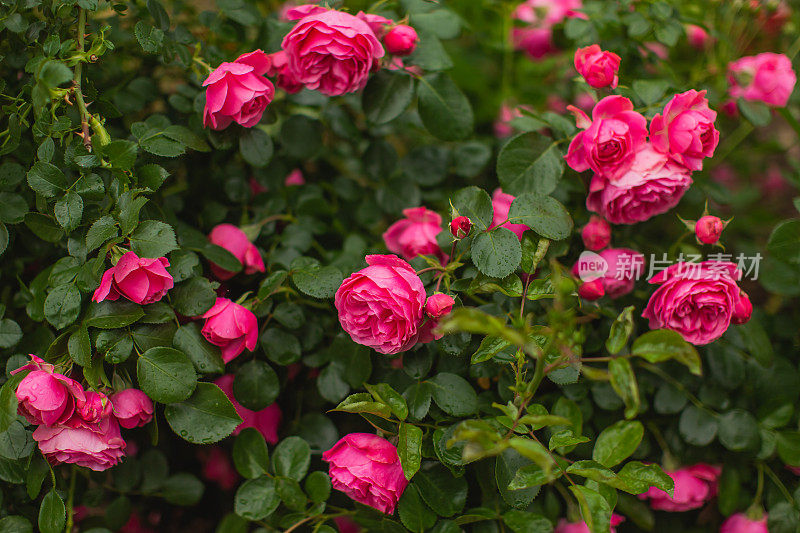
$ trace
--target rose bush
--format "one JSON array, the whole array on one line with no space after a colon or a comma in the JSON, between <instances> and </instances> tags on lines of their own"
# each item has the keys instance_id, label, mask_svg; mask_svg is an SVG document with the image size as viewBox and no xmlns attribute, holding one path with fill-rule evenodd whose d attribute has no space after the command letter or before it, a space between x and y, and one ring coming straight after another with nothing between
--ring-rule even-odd
<instances>
[{"instance_id":1,"label":"rose bush","mask_svg":"<svg viewBox=\"0 0 800 533\"><path fill-rule=\"evenodd\" d=\"M587 0L333 0L326 2L223 0L203 2L81 0L48 2L10 0L0 3L0 476L0 532L435 532L796 532L800 526L800 334L799 101L795 93L800 8L789 1Z\"/></svg>"}]
</instances>

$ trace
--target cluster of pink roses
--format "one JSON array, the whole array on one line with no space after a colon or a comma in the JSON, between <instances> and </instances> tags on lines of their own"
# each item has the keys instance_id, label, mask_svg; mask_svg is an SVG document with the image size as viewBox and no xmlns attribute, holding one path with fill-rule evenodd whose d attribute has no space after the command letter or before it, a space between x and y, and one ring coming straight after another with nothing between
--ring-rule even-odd
<instances>
[{"instance_id":1,"label":"cluster of pink roses","mask_svg":"<svg viewBox=\"0 0 800 533\"><path fill-rule=\"evenodd\" d=\"M152 419L154 410L152 402L141 390L127 389L116 392L110 397L101 392L85 390L80 383L62 374L55 372L55 367L35 355L31 355L31 362L11 373L28 372L19 384L15 392L18 403L18 412L30 423L38 426L32 434L42 453L51 463L69 463L101 471L116 465L124 455L126 444L121 435L120 426L129 429L145 425Z\"/></svg>"},{"instance_id":2,"label":"cluster of pink roses","mask_svg":"<svg viewBox=\"0 0 800 533\"><path fill-rule=\"evenodd\" d=\"M702 159L712 156L719 140L719 133L714 126L717 113L710 109L704 91L691 90L677 95L665 106L663 113L652 118L648 135L646 118L634 110L631 100L621 96L609 96L599 101L592 111L591 119L582 111L572 106L568 108L575 114L578 127L582 129L571 142L566 159L571 168L579 172L591 169L595 174L590 183L587 208L615 224L631 224L644 221L675 206L692 183L691 172L702 169Z\"/></svg>"},{"instance_id":3,"label":"cluster of pink roses","mask_svg":"<svg viewBox=\"0 0 800 533\"><path fill-rule=\"evenodd\" d=\"M556 51L553 39L553 28L568 18L588 18L578 10L583 7L583 0L526 0L517 6L512 16L516 20L521 22L525 26L512 28L511 40L516 49L525 51L531 58L539 59Z\"/></svg>"},{"instance_id":4,"label":"cluster of pink roses","mask_svg":"<svg viewBox=\"0 0 800 533\"><path fill-rule=\"evenodd\" d=\"M282 41L281 50L269 55L259 49L242 55L232 62L224 62L210 74L203 84L207 88L204 115L204 125L213 129L224 129L233 122L249 128L257 124L274 96L275 86L265 76L274 77L279 88L290 94L305 88L318 91L331 97L358 91L365 86L370 74L381 67L381 59L388 53L395 57L386 64L388 68L402 68L401 56L406 56L415 49L418 38L416 31L410 26L396 23L391 19L361 12L355 15L314 4L306 4L284 10L282 16L287 20L296 21L295 25Z\"/></svg>"}]
</instances>

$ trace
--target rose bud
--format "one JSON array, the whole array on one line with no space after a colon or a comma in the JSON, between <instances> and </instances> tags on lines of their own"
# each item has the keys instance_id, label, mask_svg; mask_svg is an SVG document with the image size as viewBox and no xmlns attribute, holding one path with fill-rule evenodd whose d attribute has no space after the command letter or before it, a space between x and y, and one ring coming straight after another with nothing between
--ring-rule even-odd
<instances>
[{"instance_id":1,"label":"rose bud","mask_svg":"<svg viewBox=\"0 0 800 533\"><path fill-rule=\"evenodd\" d=\"M618 55L608 51L604 51L596 44L578 49L574 57L574 64L576 69L591 87L598 88L610 86L613 90L618 84L618 73L621 59Z\"/></svg>"},{"instance_id":2,"label":"rose bud","mask_svg":"<svg viewBox=\"0 0 800 533\"><path fill-rule=\"evenodd\" d=\"M737 325L746 323L751 318L753 307L748 295L743 291L741 291L737 303L735 304L733 314L731 318L731 322Z\"/></svg>"},{"instance_id":3,"label":"rose bud","mask_svg":"<svg viewBox=\"0 0 800 533\"><path fill-rule=\"evenodd\" d=\"M455 303L454 299L450 296L442 293L436 293L428 298L425 307L425 311L428 317L435 319L439 318L450 313Z\"/></svg>"},{"instance_id":4,"label":"rose bud","mask_svg":"<svg viewBox=\"0 0 800 533\"><path fill-rule=\"evenodd\" d=\"M695 232L698 240L703 243L708 244L712 244L717 243L725 226L724 222L718 217L710 215L707 215L700 218L695 225Z\"/></svg>"},{"instance_id":5,"label":"rose bud","mask_svg":"<svg viewBox=\"0 0 800 533\"><path fill-rule=\"evenodd\" d=\"M595 251L601 250L610 244L611 234L611 228L608 222L603 218L596 216L591 216L590 221L582 230L581 234L585 247L590 250Z\"/></svg>"},{"instance_id":6,"label":"rose bud","mask_svg":"<svg viewBox=\"0 0 800 533\"><path fill-rule=\"evenodd\" d=\"M374 434L360 433L351 433L339 440L333 447L322 454L322 459L330 464L329 473L333 488L344 493L354 500L374 508L386 514L393 514L397 503L408 484L402 468L396 447L386 440Z\"/></svg>"},{"instance_id":7,"label":"rose bud","mask_svg":"<svg viewBox=\"0 0 800 533\"><path fill-rule=\"evenodd\" d=\"M465 216L459 216L451 221L450 226L450 230L452 235L458 239L462 239L468 236L471 230L472 224L471 220Z\"/></svg>"},{"instance_id":8,"label":"rose bud","mask_svg":"<svg viewBox=\"0 0 800 533\"><path fill-rule=\"evenodd\" d=\"M247 348L251 352L255 350L258 340L258 326L256 316L245 307L225 298L217 298L215 303L201 318L207 319L200 333L211 343L220 347L223 361L227 363L235 358Z\"/></svg>"},{"instance_id":9,"label":"rose bud","mask_svg":"<svg viewBox=\"0 0 800 533\"><path fill-rule=\"evenodd\" d=\"M414 28L408 25L400 24L390 30L383 39L383 43L386 49L390 54L404 56L411 54L414 50L419 39L417 33Z\"/></svg>"},{"instance_id":10,"label":"rose bud","mask_svg":"<svg viewBox=\"0 0 800 533\"><path fill-rule=\"evenodd\" d=\"M113 407L113 413L116 417L123 428L130 429L145 425L152 420L154 411L153 403L145 393L137 389L131 388L117 392L111 396L111 403Z\"/></svg>"},{"instance_id":11,"label":"rose bud","mask_svg":"<svg viewBox=\"0 0 800 533\"><path fill-rule=\"evenodd\" d=\"M168 260L164 257L152 259L148 258L141 258L130 250L120 258L116 265L110 268L103 274L100 285L93 294L92 301L99 302L106 300L116 301L121 296L133 302L145 305L159 301L174 284L172 276L168 273L165 267L169 266Z\"/></svg>"},{"instance_id":12,"label":"rose bud","mask_svg":"<svg viewBox=\"0 0 800 533\"><path fill-rule=\"evenodd\" d=\"M580 297L586 300L591 301L597 300L605 295L605 291L602 279L595 279L595 280L583 283L578 290L578 293Z\"/></svg>"}]
</instances>

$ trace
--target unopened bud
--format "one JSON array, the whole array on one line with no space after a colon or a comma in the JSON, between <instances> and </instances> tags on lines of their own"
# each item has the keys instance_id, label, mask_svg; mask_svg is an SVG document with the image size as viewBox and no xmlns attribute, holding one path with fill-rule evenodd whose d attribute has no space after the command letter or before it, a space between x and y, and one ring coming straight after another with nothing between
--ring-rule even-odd
<instances>
[{"instance_id":1,"label":"unopened bud","mask_svg":"<svg viewBox=\"0 0 800 533\"><path fill-rule=\"evenodd\" d=\"M459 239L462 239L468 236L471 230L472 224L471 220L465 216L459 216L451 221L450 226L450 230L453 236Z\"/></svg>"}]
</instances>

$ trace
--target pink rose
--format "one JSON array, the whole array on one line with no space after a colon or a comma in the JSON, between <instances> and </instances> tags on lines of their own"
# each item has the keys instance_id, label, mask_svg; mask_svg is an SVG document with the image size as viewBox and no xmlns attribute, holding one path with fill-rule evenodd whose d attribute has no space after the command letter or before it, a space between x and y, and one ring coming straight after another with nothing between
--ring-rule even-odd
<instances>
[{"instance_id":1,"label":"pink rose","mask_svg":"<svg viewBox=\"0 0 800 533\"><path fill-rule=\"evenodd\" d=\"M109 399L105 394L93 391L84 391L85 401L76 401L76 416L66 422L66 425L73 427L82 427L99 423L103 419L112 415L112 405Z\"/></svg>"},{"instance_id":2,"label":"pink rose","mask_svg":"<svg viewBox=\"0 0 800 533\"><path fill-rule=\"evenodd\" d=\"M565 519L561 519L554 531L554 533L590 533L590 530L584 521L570 523ZM615 513L611 515L610 526L610 533L616 533L616 528L614 527L625 521L624 517Z\"/></svg>"},{"instance_id":3,"label":"pink rose","mask_svg":"<svg viewBox=\"0 0 800 533\"><path fill-rule=\"evenodd\" d=\"M334 301L342 327L356 343L368 346L383 354L394 354L410 349L418 341L418 331L423 319L423 310L426 299L426 293L422 282L414 270L408 263L393 255L368 255L365 260L369 266L353 274L345 280L336 292Z\"/></svg>"},{"instance_id":4,"label":"pink rose","mask_svg":"<svg viewBox=\"0 0 800 533\"><path fill-rule=\"evenodd\" d=\"M690 90L674 96L664 109L663 114L658 114L651 120L650 129L651 144L658 152L666 153L678 162L692 170L702 170L703 158L712 157L719 140L719 132L714 126L717 113L708 107L708 101L705 97L706 91Z\"/></svg>"},{"instance_id":5,"label":"pink rose","mask_svg":"<svg viewBox=\"0 0 800 533\"><path fill-rule=\"evenodd\" d=\"M586 299L591 300L607 295L614 300L631 292L634 288L636 280L643 274L645 263L644 255L634 250L625 248L608 248L596 254L589 254L592 260L598 260L603 266L602 270L595 266L591 270L587 270L582 256L572 269L573 274L586 282L581 287L584 293L580 295ZM597 286L596 281L600 281L602 285L602 290Z\"/></svg>"},{"instance_id":6,"label":"pink rose","mask_svg":"<svg viewBox=\"0 0 800 533\"><path fill-rule=\"evenodd\" d=\"M340 533L359 533L363 530L359 525L346 515L336 516L333 520L335 523L339 532Z\"/></svg>"},{"instance_id":7,"label":"pink rose","mask_svg":"<svg viewBox=\"0 0 800 533\"><path fill-rule=\"evenodd\" d=\"M92 300L96 302L107 300L115 301L121 296L133 302L144 305L159 301L174 284L172 276L168 273L165 267L169 266L168 260L164 257L151 259L138 257L133 251L129 251L120 258L116 265L110 268L103 274L100 285L93 295Z\"/></svg>"},{"instance_id":8,"label":"pink rose","mask_svg":"<svg viewBox=\"0 0 800 533\"><path fill-rule=\"evenodd\" d=\"M695 233L697 238L701 243L708 244L713 244L718 242L722 232L724 230L725 224L720 218L710 215L705 215L698 220L695 224Z\"/></svg>"},{"instance_id":9,"label":"pink rose","mask_svg":"<svg viewBox=\"0 0 800 533\"><path fill-rule=\"evenodd\" d=\"M526 0L516 7L512 17L532 25L551 26L562 22L568 18L587 18L586 15L577 11L583 7L582 0Z\"/></svg>"},{"instance_id":10,"label":"pink rose","mask_svg":"<svg viewBox=\"0 0 800 533\"><path fill-rule=\"evenodd\" d=\"M403 471L396 448L386 440L373 434L361 433L351 433L339 440L333 447L322 454L322 459L330 464L329 474L331 478L333 488L343 492L356 501L364 504L390 515L394 513L395 507L408 483Z\"/></svg>"},{"instance_id":11,"label":"pink rose","mask_svg":"<svg viewBox=\"0 0 800 533\"><path fill-rule=\"evenodd\" d=\"M435 238L442 230L442 218L438 213L423 207L402 210L406 218L399 220L390 226L382 236L389 251L402 255L405 259L410 260L419 255L435 255L441 262L445 256Z\"/></svg>"},{"instance_id":12,"label":"pink rose","mask_svg":"<svg viewBox=\"0 0 800 533\"><path fill-rule=\"evenodd\" d=\"M602 279L594 279L596 280L587 281L581 284L577 291L579 296L584 299L590 301L594 301L602 298L605 294L605 290Z\"/></svg>"},{"instance_id":13,"label":"pink rose","mask_svg":"<svg viewBox=\"0 0 800 533\"><path fill-rule=\"evenodd\" d=\"M83 388L77 381L52 371L52 365L49 370L34 369L27 374L19 384L15 393L18 403L18 412L28 420L31 424L50 425L64 424L74 415L77 403L85 403L86 399Z\"/></svg>"},{"instance_id":14,"label":"pink rose","mask_svg":"<svg viewBox=\"0 0 800 533\"><path fill-rule=\"evenodd\" d=\"M301 186L306 183L302 172L300 169L294 169L287 175L284 181L284 186Z\"/></svg>"},{"instance_id":15,"label":"pink rose","mask_svg":"<svg viewBox=\"0 0 800 533\"><path fill-rule=\"evenodd\" d=\"M276 77L276 82L279 88L290 94L294 94L300 91L303 87L302 83L298 82L288 64L288 56L285 51L281 50L269 55L270 62L270 66L267 72L267 76Z\"/></svg>"},{"instance_id":16,"label":"pink rose","mask_svg":"<svg viewBox=\"0 0 800 533\"><path fill-rule=\"evenodd\" d=\"M227 363L237 357L246 347L250 352L254 351L258 340L258 326L256 317L250 310L225 298L217 298L215 303L201 318L207 319L201 331L203 335L210 343L220 347L223 361Z\"/></svg>"},{"instance_id":17,"label":"pink rose","mask_svg":"<svg viewBox=\"0 0 800 533\"><path fill-rule=\"evenodd\" d=\"M206 102L203 119L204 126L217 130L224 129L234 121L244 127L253 127L260 121L265 109L274 97L274 85L263 76L270 68L270 58L260 50L256 50L240 56L233 62L225 62L215 69L202 84L206 88Z\"/></svg>"},{"instance_id":18,"label":"pink rose","mask_svg":"<svg viewBox=\"0 0 800 533\"><path fill-rule=\"evenodd\" d=\"M259 411L252 411L242 406L235 398L233 394L233 388L234 374L225 374L213 382L227 395L243 422L234 430L233 434L237 435L244 429L250 427L255 429L260 432L268 443L275 444L278 442L278 430L282 417L282 413L279 406L274 403Z\"/></svg>"},{"instance_id":19,"label":"pink rose","mask_svg":"<svg viewBox=\"0 0 800 533\"><path fill-rule=\"evenodd\" d=\"M501 223L507 220L511 205L515 197L509 194L503 193L501 188L496 188L492 196L493 214L492 224L489 229L496 227ZM530 228L523 224L518 224L506 222L501 226L516 234L521 241L524 232Z\"/></svg>"},{"instance_id":20,"label":"pink rose","mask_svg":"<svg viewBox=\"0 0 800 533\"><path fill-rule=\"evenodd\" d=\"M606 247L610 244L611 236L611 227L607 221L600 217L592 215L588 224L582 229L581 234L583 242L586 248L593 251L597 251Z\"/></svg>"},{"instance_id":21,"label":"pink rose","mask_svg":"<svg viewBox=\"0 0 800 533\"><path fill-rule=\"evenodd\" d=\"M755 56L747 56L728 64L728 78L731 97L753 101L760 101L768 105L779 107L785 107L793 91L796 81L796 75L792 67L791 61L785 54L767 53L762 53Z\"/></svg>"},{"instance_id":22,"label":"pink rose","mask_svg":"<svg viewBox=\"0 0 800 533\"><path fill-rule=\"evenodd\" d=\"M596 104L596 100L592 94L588 92L585 92L578 95L575 99L575 106L580 109L587 112L592 110Z\"/></svg>"},{"instance_id":23,"label":"pink rose","mask_svg":"<svg viewBox=\"0 0 800 533\"><path fill-rule=\"evenodd\" d=\"M713 39L704 28L693 24L688 24L686 27L687 38L690 45L699 50L703 50L710 46L713 41Z\"/></svg>"},{"instance_id":24,"label":"pink rose","mask_svg":"<svg viewBox=\"0 0 800 533\"><path fill-rule=\"evenodd\" d=\"M515 49L525 51L532 59L539 59L556 51L551 28L512 28L511 40Z\"/></svg>"},{"instance_id":25,"label":"pink rose","mask_svg":"<svg viewBox=\"0 0 800 533\"><path fill-rule=\"evenodd\" d=\"M632 224L647 220L656 215L664 213L676 206L693 181L689 169L673 161L665 154L658 152L647 145L635 155L632 166L615 181L610 181L598 174L592 178L586 203L587 209L597 213L613 224Z\"/></svg>"},{"instance_id":26,"label":"pink rose","mask_svg":"<svg viewBox=\"0 0 800 533\"><path fill-rule=\"evenodd\" d=\"M111 403L113 407L113 413L123 428L130 429L137 427L144 426L152 420L154 411L153 403L145 393L137 389L132 388L119 391L111 396Z\"/></svg>"},{"instance_id":27,"label":"pink rose","mask_svg":"<svg viewBox=\"0 0 800 533\"><path fill-rule=\"evenodd\" d=\"M436 293L428 298L425 307L425 312L428 317L433 319L437 319L450 313L455 303L454 299L450 296L442 293Z\"/></svg>"},{"instance_id":28,"label":"pink rose","mask_svg":"<svg viewBox=\"0 0 800 533\"><path fill-rule=\"evenodd\" d=\"M238 227L231 224L219 224L213 228L209 236L209 240L211 243L226 249L238 259L244 268L244 273L249 275L258 272L265 272L265 268L263 260L256 246L251 243L245 233ZM221 280L226 280L232 278L236 273L221 268L214 263L210 263L210 267L215 276Z\"/></svg>"},{"instance_id":29,"label":"pink rose","mask_svg":"<svg viewBox=\"0 0 800 533\"><path fill-rule=\"evenodd\" d=\"M387 52L394 55L405 56L411 54L416 47L419 38L414 28L408 25L400 24L391 29L383 38L383 43Z\"/></svg>"},{"instance_id":30,"label":"pink rose","mask_svg":"<svg viewBox=\"0 0 800 533\"><path fill-rule=\"evenodd\" d=\"M112 416L105 416L96 424L83 424L77 427L72 427L59 425L53 426L40 425L33 433L33 438L38 444L40 450L52 464L67 463L89 468L96 471L103 471L117 464L124 455L126 444L122 438L117 420Z\"/></svg>"},{"instance_id":31,"label":"pink rose","mask_svg":"<svg viewBox=\"0 0 800 533\"><path fill-rule=\"evenodd\" d=\"M514 132L514 129L510 122L515 118L523 116L519 107L512 108L508 104L503 103L500 108L498 115L494 123L494 133L497 138L503 138L511 136Z\"/></svg>"},{"instance_id":32,"label":"pink rose","mask_svg":"<svg viewBox=\"0 0 800 533\"><path fill-rule=\"evenodd\" d=\"M204 479L215 482L224 490L228 491L235 487L239 477L227 453L220 447L214 446L207 449L202 449L198 452L198 456L202 464L202 475Z\"/></svg>"},{"instance_id":33,"label":"pink rose","mask_svg":"<svg viewBox=\"0 0 800 533\"><path fill-rule=\"evenodd\" d=\"M284 6L281 15L284 20L291 21L299 20L307 16L325 12L329 8L314 4L305 4L297 6L294 5L290 6Z\"/></svg>"},{"instance_id":34,"label":"pink rose","mask_svg":"<svg viewBox=\"0 0 800 533\"><path fill-rule=\"evenodd\" d=\"M665 491L651 486L647 492L638 496L641 499L649 499L651 507L656 510L675 512L687 511L699 508L716 495L717 489L717 482L722 469L714 466L702 463L667 473L674 481L674 492L671 498Z\"/></svg>"},{"instance_id":35,"label":"pink rose","mask_svg":"<svg viewBox=\"0 0 800 533\"><path fill-rule=\"evenodd\" d=\"M335 96L360 90L366 83L370 72L384 53L383 48L368 24L355 16L336 10L327 10L301 18L283 40L282 47L287 54L289 70L295 80L310 89L315 89L329 96Z\"/></svg>"},{"instance_id":36,"label":"pink rose","mask_svg":"<svg viewBox=\"0 0 800 533\"><path fill-rule=\"evenodd\" d=\"M608 51L603 51L598 44L594 44L587 47L579 48L576 52L574 58L574 64L577 71L586 81L591 87L598 88L607 87L616 88L618 81L618 75L621 59L618 55Z\"/></svg>"},{"instance_id":37,"label":"pink rose","mask_svg":"<svg viewBox=\"0 0 800 533\"><path fill-rule=\"evenodd\" d=\"M767 515L764 514L760 519L756 520L750 519L745 513L736 513L723 522L721 527L719 533L769 533L767 525Z\"/></svg>"},{"instance_id":38,"label":"pink rose","mask_svg":"<svg viewBox=\"0 0 800 533\"><path fill-rule=\"evenodd\" d=\"M741 291L737 302L734 308L733 314L731 318L731 323L738 325L748 322L751 317L753 310L752 304L747 294L743 291Z\"/></svg>"},{"instance_id":39,"label":"pink rose","mask_svg":"<svg viewBox=\"0 0 800 533\"><path fill-rule=\"evenodd\" d=\"M572 141L565 158L570 167L579 172L590 169L612 181L617 179L630 169L636 154L646 146L647 122L644 116L634 111L632 102L625 97L613 95L601 99L592 111L592 120L582 111L572 106L567 107L575 114L578 127L584 130L578 133Z\"/></svg>"},{"instance_id":40,"label":"pink rose","mask_svg":"<svg viewBox=\"0 0 800 533\"><path fill-rule=\"evenodd\" d=\"M654 329L671 329L681 334L687 342L697 345L707 344L722 336L729 327L741 294L737 282L741 277L741 272L732 262L712 261L706 261L699 263L679 262L660 272L648 282L661 285L652 295L642 316L649 319L649 328Z\"/></svg>"},{"instance_id":41,"label":"pink rose","mask_svg":"<svg viewBox=\"0 0 800 533\"><path fill-rule=\"evenodd\" d=\"M379 15L364 13L363 11L359 11L356 15L356 17L366 22L376 37L381 38L385 35L389 26L395 23L393 20Z\"/></svg>"}]
</instances>

